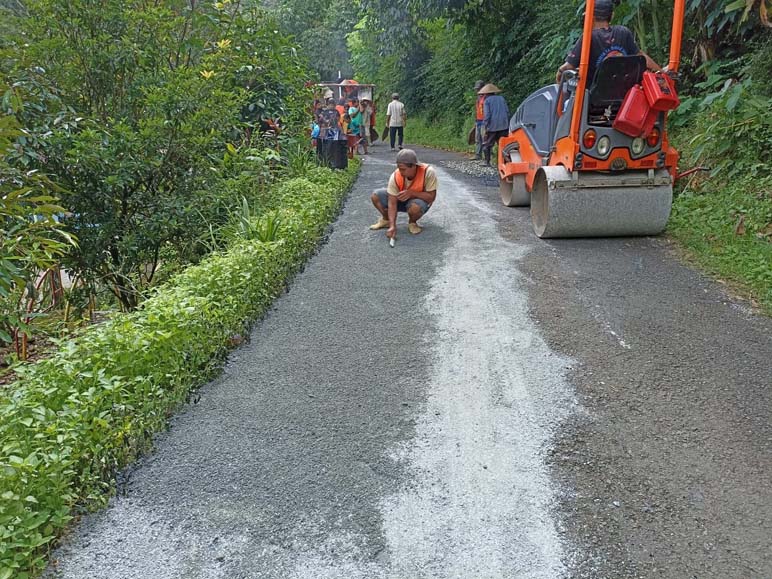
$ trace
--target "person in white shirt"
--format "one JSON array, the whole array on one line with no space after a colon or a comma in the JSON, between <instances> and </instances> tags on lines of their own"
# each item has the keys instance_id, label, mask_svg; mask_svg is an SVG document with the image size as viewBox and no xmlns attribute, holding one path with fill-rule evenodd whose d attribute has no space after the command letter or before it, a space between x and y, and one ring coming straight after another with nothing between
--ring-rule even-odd
<instances>
[{"instance_id":1,"label":"person in white shirt","mask_svg":"<svg viewBox=\"0 0 772 579\"><path fill-rule=\"evenodd\" d=\"M399 93L392 93L392 100L389 104L387 110L387 126L389 127L391 151L395 151L395 141L398 136L398 146L401 151L403 147L404 129L406 125L406 118L405 105L399 99Z\"/></svg>"}]
</instances>

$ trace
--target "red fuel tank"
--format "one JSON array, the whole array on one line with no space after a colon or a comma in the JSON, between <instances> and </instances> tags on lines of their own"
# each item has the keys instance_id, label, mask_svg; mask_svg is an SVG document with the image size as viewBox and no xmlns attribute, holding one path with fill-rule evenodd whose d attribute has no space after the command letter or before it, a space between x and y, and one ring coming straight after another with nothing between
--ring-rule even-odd
<instances>
[{"instance_id":1,"label":"red fuel tank","mask_svg":"<svg viewBox=\"0 0 772 579\"><path fill-rule=\"evenodd\" d=\"M652 110L646 95L643 89L640 85L636 85L629 90L612 125L613 128L631 137L639 137L648 135L653 128L657 117L657 111Z\"/></svg>"},{"instance_id":2,"label":"red fuel tank","mask_svg":"<svg viewBox=\"0 0 772 579\"><path fill-rule=\"evenodd\" d=\"M643 73L643 89L650 107L657 111L668 111L676 109L680 104L673 80L670 76L662 72L653 73L648 71Z\"/></svg>"}]
</instances>

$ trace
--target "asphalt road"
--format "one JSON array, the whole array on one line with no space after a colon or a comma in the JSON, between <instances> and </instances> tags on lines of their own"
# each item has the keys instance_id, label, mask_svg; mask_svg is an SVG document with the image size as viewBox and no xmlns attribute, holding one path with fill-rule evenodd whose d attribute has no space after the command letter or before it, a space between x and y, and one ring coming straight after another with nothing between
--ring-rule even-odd
<instances>
[{"instance_id":1,"label":"asphalt road","mask_svg":"<svg viewBox=\"0 0 772 579\"><path fill-rule=\"evenodd\" d=\"M439 168L439 199L423 221L424 233L411 237L401 221L396 248L390 249L383 234L366 229L377 217L368 200L370 190L386 183L394 154L375 146L328 242L254 330L250 342L233 353L222 377L200 389L200 401L184 409L157 442L157 449L124 475L119 494L107 510L85 517L52 558L47 577L94 579L154 578L459 579L588 577L772 578L772 322L728 295L723 287L680 262L666 238L539 241L531 232L527 210L502 207L494 181L452 170L460 156L419 149L419 155Z\"/></svg>"}]
</instances>

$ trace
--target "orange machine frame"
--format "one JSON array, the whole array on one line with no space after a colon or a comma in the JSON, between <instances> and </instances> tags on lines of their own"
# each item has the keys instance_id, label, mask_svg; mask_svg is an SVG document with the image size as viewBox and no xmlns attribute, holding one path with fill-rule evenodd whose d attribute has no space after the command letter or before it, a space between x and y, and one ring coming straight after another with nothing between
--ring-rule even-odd
<instances>
[{"instance_id":1,"label":"orange machine frame","mask_svg":"<svg viewBox=\"0 0 772 579\"><path fill-rule=\"evenodd\" d=\"M528 137L524 130L520 128L499 141L499 171L501 179L510 181L513 176L525 174L527 190L531 190L538 169L544 164L542 158L531 145ZM579 70L579 84L575 94L569 135L557 140L549 158L548 165L552 166L561 165L570 171L574 170L575 159L580 150L580 133L589 64L591 42L583 42ZM686 0L675 0L668 68L670 72L676 73L679 67ZM627 162L627 169L646 169L653 168L658 152L635 160L624 152L617 151L614 157L623 157ZM669 145L667 132L663 126L661 151L665 151L665 166L675 178L678 152ZM593 28L595 0L587 0L584 21L583 38L587 39L591 37ZM502 152L506 145L518 141L521 163L505 162ZM610 169L611 154L607 160L597 160L592 170L601 171ZM583 170L590 169L585 166Z\"/></svg>"}]
</instances>

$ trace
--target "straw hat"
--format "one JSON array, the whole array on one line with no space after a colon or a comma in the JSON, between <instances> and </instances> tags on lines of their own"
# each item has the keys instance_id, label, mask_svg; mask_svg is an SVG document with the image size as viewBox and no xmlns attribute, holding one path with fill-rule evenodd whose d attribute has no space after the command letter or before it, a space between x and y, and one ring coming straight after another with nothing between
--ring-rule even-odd
<instances>
[{"instance_id":1,"label":"straw hat","mask_svg":"<svg viewBox=\"0 0 772 579\"><path fill-rule=\"evenodd\" d=\"M477 93L481 95L494 94L502 92L496 85L490 83L487 84L481 89Z\"/></svg>"}]
</instances>

